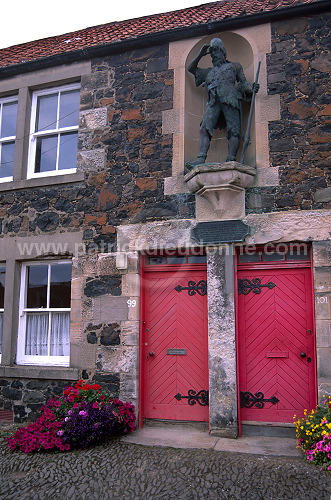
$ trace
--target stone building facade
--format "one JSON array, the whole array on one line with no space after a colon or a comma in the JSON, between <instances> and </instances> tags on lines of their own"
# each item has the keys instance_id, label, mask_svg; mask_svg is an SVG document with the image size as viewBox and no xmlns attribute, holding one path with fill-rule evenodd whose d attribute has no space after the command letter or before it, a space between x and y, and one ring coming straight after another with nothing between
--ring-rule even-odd
<instances>
[{"instance_id":1,"label":"stone building facade","mask_svg":"<svg viewBox=\"0 0 331 500\"><path fill-rule=\"evenodd\" d=\"M304 261L313 282L313 320L309 329L314 331L313 351L307 354L314 372L313 405L324 392L330 393L331 245L330 241L331 211L330 104L330 16L325 7L321 12L304 10L292 12L288 6L289 17L284 20L271 17L261 22L239 23L243 16L235 16L231 27L219 24L210 30L205 23L189 36L185 33L152 43L142 43L102 52L67 61L65 53L53 64L29 66L28 62L1 74L0 99L3 105L17 103L17 119L12 177L0 183L0 268L4 292L0 312L3 318L0 375L0 416L20 422L33 419L50 396L61 394L63 387L80 378L98 381L115 396L135 403L141 424L152 415L145 413L142 381L147 370L144 351L144 276L150 256L191 255L198 247L208 278L208 407L209 431L220 436L237 437L241 424L287 426L288 420L241 415L239 392L251 390L239 387L243 360L239 353L239 315L237 275L241 268L236 251L241 248L244 255L270 253L268 272L274 272L294 244L302 244L305 251L284 266L290 270ZM251 142L246 159L247 166L254 169L254 181L245 190L245 213L238 219L231 210L232 189L227 207L220 211L208 197L189 191L184 164L197 154L198 126L204 104L202 90L195 88L186 67L201 46L216 36L224 39L229 59L241 62L250 83L254 80L257 63L261 60L260 89L257 95ZM70 352L63 361L48 354L40 360L21 351L22 317L31 313L21 297L38 292L32 277L35 264L52 267L71 262L72 266L70 305L59 309L47 306L53 326L55 315L70 313ZM67 86L79 84L79 122L69 132L77 134L77 164L73 172L29 173L30 129L34 93L54 88L58 93L75 92ZM222 131L216 133L210 155L212 164L220 161L226 140ZM196 232L208 227L217 228L197 243ZM43 132L38 129L33 133L36 142ZM244 236L238 236L238 228L248 228ZM38 305L32 307L34 315L41 314ZM53 134L70 133L59 128ZM270 348L272 352L284 352L278 347Z\"/></svg>"}]
</instances>

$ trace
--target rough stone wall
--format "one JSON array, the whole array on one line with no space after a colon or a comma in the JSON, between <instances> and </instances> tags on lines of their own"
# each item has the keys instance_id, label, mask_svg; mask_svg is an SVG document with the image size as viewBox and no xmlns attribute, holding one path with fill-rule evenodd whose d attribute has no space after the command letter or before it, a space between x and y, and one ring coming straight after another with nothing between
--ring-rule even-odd
<instances>
[{"instance_id":1,"label":"rough stone wall","mask_svg":"<svg viewBox=\"0 0 331 500\"><path fill-rule=\"evenodd\" d=\"M157 46L92 61L92 74L82 76L77 172L85 172L86 182L53 186L50 179L50 186L0 193L0 237L33 235L82 230L87 248L101 247L101 251L108 251L116 244L116 227L122 224L174 218L189 218L194 216L194 196L190 194L164 195L164 178L171 176L172 150L172 135L162 134L162 111L172 108L173 88L173 71L168 69L168 46Z\"/></svg>"},{"instance_id":2,"label":"rough stone wall","mask_svg":"<svg viewBox=\"0 0 331 500\"><path fill-rule=\"evenodd\" d=\"M116 232L119 225L154 220L190 218L194 216L194 196L190 194L164 195L163 179L171 175L172 153L172 136L162 133L162 111L172 108L173 88L173 71L168 69L168 46L156 46L92 61L92 73L82 76L77 171L85 174L85 180L53 186L51 177L48 185L32 188L0 193L0 239L6 241L14 236L29 237L29 242L40 242L40 238L50 237L57 243L57 235L62 234L62 244L40 249L35 256L66 254L65 234L74 231L82 235L82 243L73 259L71 332L71 366L79 369L83 376L105 385L111 393L125 400L135 401L137 397L139 308L139 272L137 255L129 255L129 268L120 272L116 266ZM42 405L52 391L47 388L34 396L29 393L28 381L3 379L3 386L8 394L5 410L9 408L11 398L16 422L33 413L28 404ZM127 299L136 300L136 307L128 309ZM45 387L41 378L33 383ZM13 255L0 255L4 260Z\"/></svg>"},{"instance_id":3,"label":"rough stone wall","mask_svg":"<svg viewBox=\"0 0 331 500\"><path fill-rule=\"evenodd\" d=\"M49 399L56 397L61 396L65 387L72 385L73 382L69 380L49 380L14 378L16 379L4 378L0 380L0 421L1 419L1 411L6 410L13 413L13 420L16 424L28 421L34 421L40 414L41 407L46 404ZM102 389L107 391L112 397L118 397L119 393L119 382L116 378L105 375L93 378L101 385ZM87 374L83 372L83 377L87 378Z\"/></svg>"},{"instance_id":4,"label":"rough stone wall","mask_svg":"<svg viewBox=\"0 0 331 500\"><path fill-rule=\"evenodd\" d=\"M173 72L168 69L168 50L166 46L158 46L94 61L91 74L82 79L82 115L79 138L80 166L88 172L88 185L92 186L95 194L95 202L89 214L89 223L94 234L105 234L112 235L117 225L172 218L183 218L194 216L194 197L190 195L164 196L163 179L171 175L172 153L172 135L162 135L162 111L172 108L173 88ZM97 160L100 156L104 158L104 165ZM98 165L96 169L91 168L91 164Z\"/></svg>"},{"instance_id":5,"label":"rough stone wall","mask_svg":"<svg viewBox=\"0 0 331 500\"><path fill-rule=\"evenodd\" d=\"M74 366L80 368L84 376L89 379L105 385L111 393L121 399L130 401L137 405L138 391L137 385L138 375L139 315L139 298L140 292L138 252L127 252L128 264L126 269L119 270L116 266L116 253L107 253L81 256L73 259L73 281L71 339L71 361ZM135 305L129 308L128 301Z\"/></svg>"},{"instance_id":6,"label":"rough stone wall","mask_svg":"<svg viewBox=\"0 0 331 500\"><path fill-rule=\"evenodd\" d=\"M65 386L71 385L70 381L41 380L27 379L0 379L0 410L8 410L13 412L13 420L17 423L35 420L39 413L40 408L50 399L61 395Z\"/></svg>"},{"instance_id":7,"label":"rough stone wall","mask_svg":"<svg viewBox=\"0 0 331 500\"><path fill-rule=\"evenodd\" d=\"M314 17L287 20L272 24L272 51L267 57L268 95L280 95L281 111L280 120L269 123L270 166L279 167L280 181L277 187L247 189L247 205L248 213L279 211L296 209L305 210L331 208L331 135L330 122L331 110L330 87L330 45L331 15Z\"/></svg>"}]
</instances>

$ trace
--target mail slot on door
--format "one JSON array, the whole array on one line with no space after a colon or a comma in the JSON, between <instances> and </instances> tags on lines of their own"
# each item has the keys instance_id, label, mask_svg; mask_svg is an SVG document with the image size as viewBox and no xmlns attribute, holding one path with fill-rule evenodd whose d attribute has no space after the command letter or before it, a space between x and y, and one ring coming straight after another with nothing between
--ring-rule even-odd
<instances>
[{"instance_id":1,"label":"mail slot on door","mask_svg":"<svg viewBox=\"0 0 331 500\"><path fill-rule=\"evenodd\" d=\"M266 355L267 358L287 358L289 357L289 353L287 352L276 351L274 352L267 352Z\"/></svg>"},{"instance_id":2,"label":"mail slot on door","mask_svg":"<svg viewBox=\"0 0 331 500\"><path fill-rule=\"evenodd\" d=\"M167 349L167 354L174 355L186 355L186 349Z\"/></svg>"}]
</instances>

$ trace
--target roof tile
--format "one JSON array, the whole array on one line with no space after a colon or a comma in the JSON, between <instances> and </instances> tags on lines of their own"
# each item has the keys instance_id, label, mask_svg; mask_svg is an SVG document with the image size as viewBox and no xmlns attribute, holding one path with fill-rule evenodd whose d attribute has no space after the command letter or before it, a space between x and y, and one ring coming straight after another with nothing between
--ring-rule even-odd
<instances>
[{"instance_id":1,"label":"roof tile","mask_svg":"<svg viewBox=\"0 0 331 500\"><path fill-rule=\"evenodd\" d=\"M133 39L145 35L166 32L174 29L191 27L214 21L220 21L231 18L236 18L306 4L315 3L320 0L223 0L170 12L96 26L57 36L34 41L6 48L0 50L0 68L62 54L106 44Z\"/></svg>"}]
</instances>

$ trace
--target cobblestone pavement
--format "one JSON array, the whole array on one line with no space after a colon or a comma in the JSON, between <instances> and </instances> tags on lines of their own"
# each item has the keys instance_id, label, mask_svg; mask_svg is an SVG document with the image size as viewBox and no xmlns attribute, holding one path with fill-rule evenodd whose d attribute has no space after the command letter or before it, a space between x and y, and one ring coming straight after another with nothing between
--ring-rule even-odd
<instances>
[{"instance_id":1,"label":"cobblestone pavement","mask_svg":"<svg viewBox=\"0 0 331 500\"><path fill-rule=\"evenodd\" d=\"M0 500L95 500L201 500L331 500L331 477L299 458L273 457L207 450L192 450L143 446L123 443L118 437L106 444L86 450L78 450L62 453L49 452L30 454L19 452L12 452L6 447L2 436L0 440Z\"/></svg>"}]
</instances>

